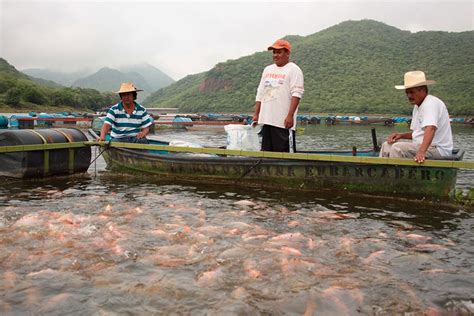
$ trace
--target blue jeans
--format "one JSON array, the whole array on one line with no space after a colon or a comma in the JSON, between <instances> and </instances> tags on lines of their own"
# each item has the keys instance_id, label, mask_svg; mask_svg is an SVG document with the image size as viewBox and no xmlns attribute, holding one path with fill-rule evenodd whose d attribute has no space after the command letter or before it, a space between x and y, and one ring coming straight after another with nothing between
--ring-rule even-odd
<instances>
[{"instance_id":1,"label":"blue jeans","mask_svg":"<svg viewBox=\"0 0 474 316\"><path fill-rule=\"evenodd\" d=\"M111 141L120 142L132 143L149 144L149 142L147 138L138 138L134 136L129 136L131 137L112 138Z\"/></svg>"}]
</instances>

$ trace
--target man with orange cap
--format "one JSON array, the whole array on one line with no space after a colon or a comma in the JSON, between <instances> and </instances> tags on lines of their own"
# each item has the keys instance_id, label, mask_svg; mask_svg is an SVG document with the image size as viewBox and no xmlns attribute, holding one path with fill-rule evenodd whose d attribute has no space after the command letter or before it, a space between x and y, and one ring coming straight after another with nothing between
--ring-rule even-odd
<instances>
[{"instance_id":1,"label":"man with orange cap","mask_svg":"<svg viewBox=\"0 0 474 316\"><path fill-rule=\"evenodd\" d=\"M410 128L413 132L403 133L394 133L389 136L382 146L379 157L406 158L414 158L415 161L422 163L427 158L440 158L452 155L453 143L449 114L445 104L438 98L432 95L428 94L428 86L436 82L432 80L427 80L424 72L420 71L411 71L404 74L404 85L398 85L394 87L400 90L404 90L410 103L414 105ZM411 139L411 142L397 142L401 139Z\"/></svg>"},{"instance_id":2,"label":"man with orange cap","mask_svg":"<svg viewBox=\"0 0 474 316\"><path fill-rule=\"evenodd\" d=\"M291 46L288 41L281 39L268 48L272 53L274 64L267 66L264 70L257 91L255 109L253 120L254 124L264 124L261 131L262 139L262 145L261 150L265 151L288 152L296 152L295 135L297 110L300 100L304 93L304 83L303 74L300 68L294 63L289 61L291 50Z\"/></svg>"},{"instance_id":3,"label":"man with orange cap","mask_svg":"<svg viewBox=\"0 0 474 316\"><path fill-rule=\"evenodd\" d=\"M111 140L114 141L138 143L149 143L145 136L149 133L149 128L152 124L152 120L145 108L135 101L137 97L137 92L144 91L136 88L133 83L122 83L119 91L117 91L122 101L114 105L108 110L100 135L100 140L104 141L109 131L110 131Z\"/></svg>"}]
</instances>

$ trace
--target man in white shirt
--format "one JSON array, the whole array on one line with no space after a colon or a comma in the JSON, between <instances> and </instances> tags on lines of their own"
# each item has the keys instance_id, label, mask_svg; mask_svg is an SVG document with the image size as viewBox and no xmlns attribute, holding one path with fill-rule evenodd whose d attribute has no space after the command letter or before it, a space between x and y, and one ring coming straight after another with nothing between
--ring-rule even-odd
<instances>
[{"instance_id":1,"label":"man in white shirt","mask_svg":"<svg viewBox=\"0 0 474 316\"><path fill-rule=\"evenodd\" d=\"M303 74L300 68L294 63L289 61L291 50L291 46L288 41L280 39L267 49L272 51L274 64L267 66L264 70L257 90L255 110L253 117L253 123L264 124L261 132L262 138L262 146L261 150L265 151L288 152L296 152L295 138L296 120L298 106L304 92L304 85Z\"/></svg>"},{"instance_id":2,"label":"man in white shirt","mask_svg":"<svg viewBox=\"0 0 474 316\"><path fill-rule=\"evenodd\" d=\"M436 97L428 94L428 86L436 82L432 80L427 80L425 74L421 71L412 71L406 73L404 77L404 85L395 86L396 89L404 90L410 103L414 105L410 128L413 132L403 133L394 133L389 136L382 146L379 157L414 158L418 163L422 163L427 158L440 158L452 155L453 141L449 115L446 106L443 101ZM413 142L397 142L401 139L411 139Z\"/></svg>"}]
</instances>

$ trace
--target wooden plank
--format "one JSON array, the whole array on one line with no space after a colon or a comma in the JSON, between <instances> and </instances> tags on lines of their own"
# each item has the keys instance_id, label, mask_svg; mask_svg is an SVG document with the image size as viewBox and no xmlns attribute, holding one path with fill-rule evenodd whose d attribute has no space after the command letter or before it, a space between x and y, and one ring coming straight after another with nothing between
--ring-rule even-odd
<instances>
[{"instance_id":1,"label":"wooden plank","mask_svg":"<svg viewBox=\"0 0 474 316\"><path fill-rule=\"evenodd\" d=\"M68 169L70 174L73 174L74 172L75 154L75 150L73 148L69 148L68 153Z\"/></svg>"},{"instance_id":2,"label":"wooden plank","mask_svg":"<svg viewBox=\"0 0 474 316\"><path fill-rule=\"evenodd\" d=\"M43 162L44 164L43 169L44 175L49 175L50 169L50 154L49 150L45 150L44 152L43 150L43 157L44 161Z\"/></svg>"},{"instance_id":3,"label":"wooden plank","mask_svg":"<svg viewBox=\"0 0 474 316\"><path fill-rule=\"evenodd\" d=\"M60 149L75 148L86 147L90 146L92 142L74 142L70 143L57 143L43 144L21 145L4 146L0 146L0 153L6 153L17 152L28 151L49 150Z\"/></svg>"}]
</instances>

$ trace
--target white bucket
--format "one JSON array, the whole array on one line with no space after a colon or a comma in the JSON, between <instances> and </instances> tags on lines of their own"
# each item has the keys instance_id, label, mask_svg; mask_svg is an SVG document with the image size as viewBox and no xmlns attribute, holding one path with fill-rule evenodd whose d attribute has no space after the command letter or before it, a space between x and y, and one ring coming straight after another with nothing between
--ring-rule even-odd
<instances>
[{"instance_id":1,"label":"white bucket","mask_svg":"<svg viewBox=\"0 0 474 316\"><path fill-rule=\"evenodd\" d=\"M261 128L259 127L253 127L250 125L246 125L231 124L223 126L227 134L227 144L226 148L234 150L241 150L260 151L261 145L258 133Z\"/></svg>"}]
</instances>

